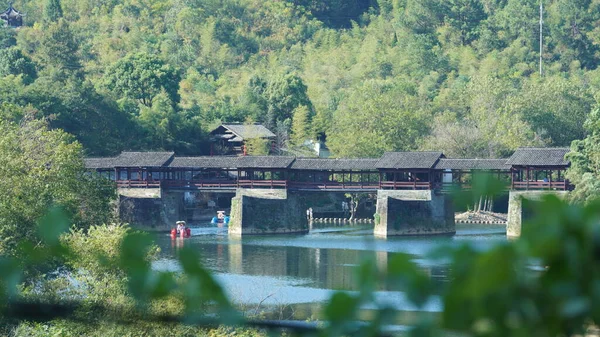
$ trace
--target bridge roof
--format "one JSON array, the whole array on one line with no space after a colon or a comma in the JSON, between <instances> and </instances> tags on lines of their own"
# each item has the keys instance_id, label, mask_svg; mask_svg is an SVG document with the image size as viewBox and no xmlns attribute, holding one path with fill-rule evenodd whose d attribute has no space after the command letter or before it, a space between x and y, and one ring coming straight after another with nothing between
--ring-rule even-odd
<instances>
[{"instance_id":1,"label":"bridge roof","mask_svg":"<svg viewBox=\"0 0 600 337\"><path fill-rule=\"evenodd\" d=\"M95 158L85 158L84 161L85 167L88 169L110 169L114 168L114 161L115 157L97 157Z\"/></svg>"},{"instance_id":2,"label":"bridge roof","mask_svg":"<svg viewBox=\"0 0 600 337\"><path fill-rule=\"evenodd\" d=\"M380 159L367 158L353 159L333 159L311 158L297 158L291 166L291 169L306 170L376 170L376 165Z\"/></svg>"},{"instance_id":3,"label":"bridge roof","mask_svg":"<svg viewBox=\"0 0 600 337\"><path fill-rule=\"evenodd\" d=\"M296 157L286 156L244 156L238 157L237 168L246 168L269 169L282 169L290 167L294 161Z\"/></svg>"},{"instance_id":4,"label":"bridge roof","mask_svg":"<svg viewBox=\"0 0 600 337\"><path fill-rule=\"evenodd\" d=\"M376 168L381 169L432 169L439 159L444 157L443 152L428 151L423 152L387 152L380 158L376 164Z\"/></svg>"},{"instance_id":5,"label":"bridge roof","mask_svg":"<svg viewBox=\"0 0 600 337\"><path fill-rule=\"evenodd\" d=\"M506 163L512 166L532 166L541 167L546 166L550 167L563 166L567 166L571 163L565 159L565 155L571 150L568 148L518 148L514 153L507 161Z\"/></svg>"},{"instance_id":6,"label":"bridge roof","mask_svg":"<svg viewBox=\"0 0 600 337\"><path fill-rule=\"evenodd\" d=\"M511 170L511 165L506 164L507 159L454 159L441 158L435 166L435 169L465 170Z\"/></svg>"},{"instance_id":7,"label":"bridge roof","mask_svg":"<svg viewBox=\"0 0 600 337\"><path fill-rule=\"evenodd\" d=\"M113 163L114 167L163 167L168 165L172 160L174 156L174 152L122 152L120 155L113 159Z\"/></svg>"},{"instance_id":8,"label":"bridge roof","mask_svg":"<svg viewBox=\"0 0 600 337\"><path fill-rule=\"evenodd\" d=\"M205 157L175 157L168 167L179 168L237 168L238 162L238 157L222 156L212 156L208 157L204 156Z\"/></svg>"}]
</instances>

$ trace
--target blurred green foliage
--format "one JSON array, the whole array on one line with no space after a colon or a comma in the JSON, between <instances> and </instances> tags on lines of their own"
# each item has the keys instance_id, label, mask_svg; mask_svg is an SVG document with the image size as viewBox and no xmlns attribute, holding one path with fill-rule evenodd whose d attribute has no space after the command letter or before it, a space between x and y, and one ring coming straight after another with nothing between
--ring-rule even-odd
<instances>
[{"instance_id":1,"label":"blurred green foliage","mask_svg":"<svg viewBox=\"0 0 600 337\"><path fill-rule=\"evenodd\" d=\"M410 336L443 336L449 334L476 336L571 336L584 334L598 322L600 313L594 303L600 300L600 226L600 200L578 205L548 194L539 201L530 201L533 215L523 226L522 237L516 240L499 243L491 249L483 251L468 245L440 249L432 253L431 258L443 260L450 264L451 276L440 290L407 254L394 254L383 268L367 253L356 270L359 288L358 292L336 292L324 308L325 322L321 327L289 326L284 323L252 321L237 311L194 250L181 249L178 258L183 270L179 273L161 272L152 269L151 263L157 252L150 235L133 231L122 225L104 225L68 231L69 214L58 208L51 208L38 222L36 235L44 244L32 245L22 241L19 261L9 256L1 256L0 293L2 332L16 336L55 333L67 336L112 334L227 335L235 332L217 325L244 327L236 332L251 335L262 334L265 330L281 333L285 331L301 335L344 336L387 336L386 326L394 323L395 309L374 296L379 284L384 281L391 290L402 291L414 308L422 308L441 293L443 308L439 318L434 320L431 315L418 314L406 334ZM470 202L480 194L493 195L502 191L503 185L488 176L473 177L473 195L463 200ZM24 275L25 265L46 264L58 258L66 263L58 275L51 277ZM376 310L369 320L359 317L359 310L366 305L374 305Z\"/></svg>"}]
</instances>

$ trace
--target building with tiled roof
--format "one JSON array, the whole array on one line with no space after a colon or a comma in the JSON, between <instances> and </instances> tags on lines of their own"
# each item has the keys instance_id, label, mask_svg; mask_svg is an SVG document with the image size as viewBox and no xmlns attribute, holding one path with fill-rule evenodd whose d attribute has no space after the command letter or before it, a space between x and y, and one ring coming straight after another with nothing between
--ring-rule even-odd
<instances>
[{"instance_id":1,"label":"building with tiled roof","mask_svg":"<svg viewBox=\"0 0 600 337\"><path fill-rule=\"evenodd\" d=\"M211 143L211 155L242 155L246 152L244 149L248 140L257 139L264 139L272 143L276 137L275 134L261 124L222 124L211 132L209 136Z\"/></svg>"},{"instance_id":2,"label":"building with tiled roof","mask_svg":"<svg viewBox=\"0 0 600 337\"><path fill-rule=\"evenodd\" d=\"M25 15L19 11L14 8L11 1L10 5L9 3L9 8L4 11L5 12L0 13L0 20L2 20L3 21L5 26L8 27L17 28L22 26L23 24L23 18Z\"/></svg>"}]
</instances>

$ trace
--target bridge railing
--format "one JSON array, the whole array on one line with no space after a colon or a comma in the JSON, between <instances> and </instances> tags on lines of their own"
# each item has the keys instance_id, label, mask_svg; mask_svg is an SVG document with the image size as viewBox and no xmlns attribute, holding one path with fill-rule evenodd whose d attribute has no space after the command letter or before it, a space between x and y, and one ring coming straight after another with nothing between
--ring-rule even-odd
<instances>
[{"instance_id":1,"label":"bridge railing","mask_svg":"<svg viewBox=\"0 0 600 337\"><path fill-rule=\"evenodd\" d=\"M287 180L238 180L238 187L245 188L287 188L288 184Z\"/></svg>"},{"instance_id":2,"label":"bridge railing","mask_svg":"<svg viewBox=\"0 0 600 337\"><path fill-rule=\"evenodd\" d=\"M282 180L244 180L222 179L208 179L206 180L117 180L116 184L118 188L157 188L161 187L170 188L225 188L229 189L241 187L242 188L291 188L315 190L338 190L350 189L354 190L359 189L369 190L386 189L409 190L424 190L431 189L449 192L456 189L467 190L471 188L470 184L466 183L420 182L395 182L391 181L375 182L337 182L333 181L319 182L302 182ZM572 190L573 186L568 181L555 181L551 182L537 181L516 181L506 187L513 190Z\"/></svg>"},{"instance_id":3,"label":"bridge railing","mask_svg":"<svg viewBox=\"0 0 600 337\"><path fill-rule=\"evenodd\" d=\"M160 181L153 181L133 180L117 180L116 183L118 188L157 188L161 186L161 185Z\"/></svg>"},{"instance_id":4,"label":"bridge railing","mask_svg":"<svg viewBox=\"0 0 600 337\"><path fill-rule=\"evenodd\" d=\"M512 185L512 189L517 190L570 190L570 185L568 181L547 182L541 181L515 181Z\"/></svg>"},{"instance_id":5,"label":"bridge railing","mask_svg":"<svg viewBox=\"0 0 600 337\"><path fill-rule=\"evenodd\" d=\"M411 189L415 190L420 189L432 189L433 186L431 182L421 182L417 181L409 182L388 181L384 181L380 183L382 189L405 189L403 190Z\"/></svg>"},{"instance_id":6,"label":"bridge railing","mask_svg":"<svg viewBox=\"0 0 600 337\"><path fill-rule=\"evenodd\" d=\"M339 190L348 189L354 189L375 190L379 189L379 182L337 182L333 181L313 182L303 182L291 181L288 185L289 188L303 189L316 190L341 189Z\"/></svg>"},{"instance_id":7,"label":"bridge railing","mask_svg":"<svg viewBox=\"0 0 600 337\"><path fill-rule=\"evenodd\" d=\"M212 180L163 180L162 185L163 187L172 188L233 188L237 188L237 180L229 180L225 179L217 180Z\"/></svg>"}]
</instances>

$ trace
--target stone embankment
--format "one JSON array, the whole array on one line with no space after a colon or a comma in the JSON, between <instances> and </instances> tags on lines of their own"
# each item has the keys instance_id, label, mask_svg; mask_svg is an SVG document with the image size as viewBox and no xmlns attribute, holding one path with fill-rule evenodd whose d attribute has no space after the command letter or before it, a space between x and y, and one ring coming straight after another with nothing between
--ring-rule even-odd
<instances>
[{"instance_id":1,"label":"stone embankment","mask_svg":"<svg viewBox=\"0 0 600 337\"><path fill-rule=\"evenodd\" d=\"M466 212L462 213L455 213L455 222L458 224L492 224L507 225L507 214L503 213L485 212Z\"/></svg>"}]
</instances>

